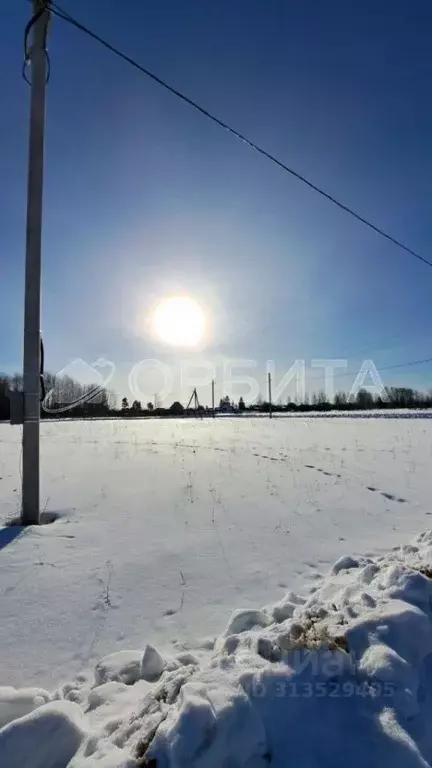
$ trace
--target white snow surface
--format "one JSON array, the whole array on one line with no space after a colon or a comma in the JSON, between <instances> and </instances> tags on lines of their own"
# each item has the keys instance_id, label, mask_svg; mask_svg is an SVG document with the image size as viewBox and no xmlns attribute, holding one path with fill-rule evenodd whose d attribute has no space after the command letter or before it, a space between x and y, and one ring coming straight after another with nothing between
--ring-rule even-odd
<instances>
[{"instance_id":1,"label":"white snow surface","mask_svg":"<svg viewBox=\"0 0 432 768\"><path fill-rule=\"evenodd\" d=\"M253 608L284 597L288 586L295 591L313 583L340 557L383 553L428 527L430 520L432 421L428 419L361 420L343 419L224 419L217 420L170 420L51 422L41 424L41 507L60 516L54 524L26 530L10 541L11 529L0 529L0 685L51 688L94 666L105 655L152 644L163 656L204 645L219 635L228 615L236 608ZM21 428L0 424L0 515L5 520L19 513L21 452Z\"/></svg>"},{"instance_id":2,"label":"white snow surface","mask_svg":"<svg viewBox=\"0 0 432 768\"><path fill-rule=\"evenodd\" d=\"M285 768L288 764L306 768L359 766L410 768L432 765L432 530L417 537L413 542L373 561L365 556L340 562L309 593L302 596L289 591L284 602L293 607L291 618L274 620L275 605L235 612L205 658L199 660L189 653L167 660L153 685L130 674L130 668L142 663L147 651L116 653L96 667L93 680L81 675L52 694L49 701L35 693L16 692L16 697L33 701L33 710L20 717L12 692L4 693L3 717L9 700L11 722L0 729L0 764L13 768L140 768L269 768ZM102 664L105 671L103 684L98 670Z\"/></svg>"},{"instance_id":3,"label":"white snow surface","mask_svg":"<svg viewBox=\"0 0 432 768\"><path fill-rule=\"evenodd\" d=\"M428 735L432 689L432 581L432 534L424 534L410 545L404 543L430 523L430 469L432 425L431 420L229 419L218 420L60 422L42 423L42 504L59 518L52 524L33 529L0 528L0 686L0 766L32 768L129 768L146 765L155 768L257 768L286 766L391 765L432 765L432 735ZM0 424L0 513L5 521L18 512L20 485L20 429Z\"/></svg>"}]
</instances>

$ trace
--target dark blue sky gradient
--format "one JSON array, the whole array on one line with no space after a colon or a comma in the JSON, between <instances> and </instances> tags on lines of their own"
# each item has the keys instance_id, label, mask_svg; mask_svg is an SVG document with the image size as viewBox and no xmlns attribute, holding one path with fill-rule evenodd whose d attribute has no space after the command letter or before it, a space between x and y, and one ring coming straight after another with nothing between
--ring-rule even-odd
<instances>
[{"instance_id":1,"label":"dark blue sky gradient","mask_svg":"<svg viewBox=\"0 0 432 768\"><path fill-rule=\"evenodd\" d=\"M48 368L59 370L76 356L90 361L103 354L121 367L146 357L168 356L137 331L138 318L156 296L185 290L204 302L214 314L214 337L203 355L274 359L282 370L298 357L373 357L379 366L432 355L432 271L350 218L64 22L54 19L50 32L51 78L48 90L44 226L43 325ZM154 0L61 0L63 8L311 180L432 260L432 51L432 4L427 0L309 0ZM30 12L29 3L16 1L5 6L0 31L2 119L1 124L0 371L21 367L26 173L29 89L21 79L23 31ZM395 372L388 380L429 387L432 367Z\"/></svg>"}]
</instances>

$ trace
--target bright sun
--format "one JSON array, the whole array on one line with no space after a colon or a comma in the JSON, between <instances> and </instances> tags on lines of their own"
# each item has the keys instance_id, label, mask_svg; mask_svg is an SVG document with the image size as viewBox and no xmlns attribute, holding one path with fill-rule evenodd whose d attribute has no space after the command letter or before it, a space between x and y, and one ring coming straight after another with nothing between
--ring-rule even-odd
<instances>
[{"instance_id":1,"label":"bright sun","mask_svg":"<svg viewBox=\"0 0 432 768\"><path fill-rule=\"evenodd\" d=\"M176 346L195 347L203 340L206 323L205 315L199 304L192 298L185 296L164 298L157 304L152 314L151 322L153 331L158 338L167 343Z\"/></svg>"}]
</instances>

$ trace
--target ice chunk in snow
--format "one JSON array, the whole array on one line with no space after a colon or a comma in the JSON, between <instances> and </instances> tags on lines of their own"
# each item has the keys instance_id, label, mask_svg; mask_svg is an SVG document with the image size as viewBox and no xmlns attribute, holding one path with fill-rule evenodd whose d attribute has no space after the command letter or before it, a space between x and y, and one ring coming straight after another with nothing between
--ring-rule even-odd
<instances>
[{"instance_id":1,"label":"ice chunk in snow","mask_svg":"<svg viewBox=\"0 0 432 768\"><path fill-rule=\"evenodd\" d=\"M216 648L220 654L224 653L228 655L232 654L236 651L238 647L240 642L240 638L236 635L230 635L226 637L227 638L222 637L217 641Z\"/></svg>"},{"instance_id":2,"label":"ice chunk in snow","mask_svg":"<svg viewBox=\"0 0 432 768\"><path fill-rule=\"evenodd\" d=\"M94 709L110 702L118 696L129 691L131 689L126 684L114 681L110 681L99 686L91 690L88 697L88 705L90 709Z\"/></svg>"},{"instance_id":3,"label":"ice chunk in snow","mask_svg":"<svg viewBox=\"0 0 432 768\"><path fill-rule=\"evenodd\" d=\"M432 580L428 578L420 573L415 573L404 571L399 578L396 586L392 586L388 591L389 596L393 598L403 600L419 608L426 613L428 613L432 604Z\"/></svg>"},{"instance_id":4,"label":"ice chunk in snow","mask_svg":"<svg viewBox=\"0 0 432 768\"><path fill-rule=\"evenodd\" d=\"M359 573L359 578L365 585L369 585L373 580L379 571L379 569L377 565L373 563L369 563L363 567Z\"/></svg>"},{"instance_id":5,"label":"ice chunk in snow","mask_svg":"<svg viewBox=\"0 0 432 768\"><path fill-rule=\"evenodd\" d=\"M0 765L5 768L65 768L73 757L87 734L85 727L85 719L81 709L78 705L67 701L58 701L44 704L31 713L13 721L0 730Z\"/></svg>"},{"instance_id":6,"label":"ice chunk in snow","mask_svg":"<svg viewBox=\"0 0 432 768\"><path fill-rule=\"evenodd\" d=\"M432 627L428 617L423 611L401 600L389 600L353 622L351 627L346 631L346 636L350 649L362 654L373 641L382 642L394 648L397 653L409 663L416 665L430 653L432 648Z\"/></svg>"},{"instance_id":7,"label":"ice chunk in snow","mask_svg":"<svg viewBox=\"0 0 432 768\"><path fill-rule=\"evenodd\" d=\"M383 571L382 576L380 580L381 586L386 589L398 586L406 575L407 571L403 565L397 564L398 565L393 565L387 568Z\"/></svg>"},{"instance_id":8,"label":"ice chunk in snow","mask_svg":"<svg viewBox=\"0 0 432 768\"><path fill-rule=\"evenodd\" d=\"M157 680L161 675L165 667L165 662L156 649L152 645L147 645L144 651L121 651L108 655L98 662L95 668L95 679L96 685L100 686L108 682L120 682L128 685L132 685L141 679L153 682Z\"/></svg>"},{"instance_id":9,"label":"ice chunk in snow","mask_svg":"<svg viewBox=\"0 0 432 768\"><path fill-rule=\"evenodd\" d=\"M365 608L373 608L376 606L376 602L374 598L368 593L367 592L363 592L359 594L359 599Z\"/></svg>"},{"instance_id":10,"label":"ice chunk in snow","mask_svg":"<svg viewBox=\"0 0 432 768\"><path fill-rule=\"evenodd\" d=\"M337 560L333 566L332 571L333 574L337 574L342 571L360 567L359 566L359 562L353 558L349 556L343 556Z\"/></svg>"},{"instance_id":11,"label":"ice chunk in snow","mask_svg":"<svg viewBox=\"0 0 432 768\"><path fill-rule=\"evenodd\" d=\"M190 652L186 651L181 653L176 656L176 660L182 665L189 665L198 666L199 662L197 657Z\"/></svg>"},{"instance_id":12,"label":"ice chunk in snow","mask_svg":"<svg viewBox=\"0 0 432 768\"><path fill-rule=\"evenodd\" d=\"M295 604L299 606L304 604L306 602L305 598L302 597L291 591L289 591L285 596L284 600Z\"/></svg>"},{"instance_id":13,"label":"ice chunk in snow","mask_svg":"<svg viewBox=\"0 0 432 768\"><path fill-rule=\"evenodd\" d=\"M419 683L418 676L413 667L393 649L381 644L373 644L365 651L359 665L360 672L364 672L370 679L384 682L389 684L385 690L388 698L392 697L392 705L405 717L412 717L419 712L419 705L417 699L417 694Z\"/></svg>"},{"instance_id":14,"label":"ice chunk in snow","mask_svg":"<svg viewBox=\"0 0 432 768\"><path fill-rule=\"evenodd\" d=\"M244 632L256 627L266 627L271 623L269 618L262 610L255 610L248 609L234 611L221 637L226 637Z\"/></svg>"},{"instance_id":15,"label":"ice chunk in snow","mask_svg":"<svg viewBox=\"0 0 432 768\"><path fill-rule=\"evenodd\" d=\"M15 689L12 687L0 687L0 728L8 723L29 713L49 701L50 697L49 693L42 689L37 688Z\"/></svg>"},{"instance_id":16,"label":"ice chunk in snow","mask_svg":"<svg viewBox=\"0 0 432 768\"><path fill-rule=\"evenodd\" d=\"M158 680L164 670L165 664L164 660L158 652L152 645L148 644L145 649L141 664L141 670L140 675L142 679L151 682Z\"/></svg>"},{"instance_id":17,"label":"ice chunk in snow","mask_svg":"<svg viewBox=\"0 0 432 768\"><path fill-rule=\"evenodd\" d=\"M275 621L280 623L284 621L288 618L291 618L297 606L294 603L287 600L283 600L277 604L273 606L271 613Z\"/></svg>"},{"instance_id":18,"label":"ice chunk in snow","mask_svg":"<svg viewBox=\"0 0 432 768\"><path fill-rule=\"evenodd\" d=\"M257 643L257 651L258 655L267 660L272 662L281 660L281 648L278 644L274 642L269 638L263 637L259 637Z\"/></svg>"},{"instance_id":19,"label":"ice chunk in snow","mask_svg":"<svg viewBox=\"0 0 432 768\"><path fill-rule=\"evenodd\" d=\"M124 650L108 655L98 662L95 668L95 681L97 685L112 681L122 682L128 685L134 684L141 676L141 667L143 656L143 651Z\"/></svg>"}]
</instances>

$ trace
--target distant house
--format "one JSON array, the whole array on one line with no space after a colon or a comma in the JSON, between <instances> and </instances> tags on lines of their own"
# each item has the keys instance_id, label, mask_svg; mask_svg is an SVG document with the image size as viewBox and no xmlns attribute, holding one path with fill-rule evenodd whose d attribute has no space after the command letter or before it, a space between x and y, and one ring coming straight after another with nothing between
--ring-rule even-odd
<instances>
[{"instance_id":1,"label":"distant house","mask_svg":"<svg viewBox=\"0 0 432 768\"><path fill-rule=\"evenodd\" d=\"M219 408L217 410L221 413L231 413L235 411L236 410L234 406L231 402L229 396L226 396L220 400Z\"/></svg>"},{"instance_id":2,"label":"distant house","mask_svg":"<svg viewBox=\"0 0 432 768\"><path fill-rule=\"evenodd\" d=\"M177 416L183 415L185 410L183 405L178 401L174 401L176 402L173 402L169 409L170 414Z\"/></svg>"}]
</instances>

